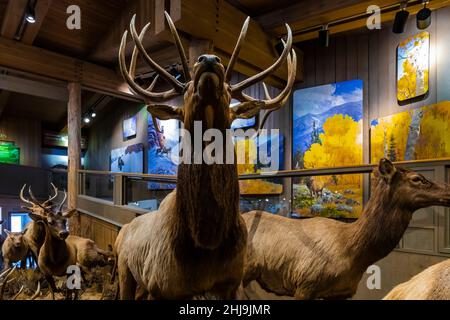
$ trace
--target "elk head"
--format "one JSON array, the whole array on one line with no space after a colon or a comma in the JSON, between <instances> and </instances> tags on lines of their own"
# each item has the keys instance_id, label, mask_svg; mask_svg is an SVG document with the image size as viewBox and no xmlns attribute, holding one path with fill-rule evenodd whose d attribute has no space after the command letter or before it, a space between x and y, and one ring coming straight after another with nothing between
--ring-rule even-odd
<instances>
[{"instance_id":1,"label":"elk head","mask_svg":"<svg viewBox=\"0 0 450 320\"><path fill-rule=\"evenodd\" d=\"M54 191L54 195L44 202L40 203L33 194L31 188L29 188L29 193L32 200L26 199L23 194L25 188L25 184L22 188L20 195L21 200L31 205L31 207L23 207L31 212L28 212L30 218L37 222L41 222L48 227L52 236L61 240L66 239L69 234L67 226L67 220L77 211L75 210L62 211L64 205L67 199L67 193L65 190L62 201L58 204L50 205L48 204L58 196L58 189L52 184Z\"/></svg>"},{"instance_id":2,"label":"elk head","mask_svg":"<svg viewBox=\"0 0 450 320\"><path fill-rule=\"evenodd\" d=\"M185 82L181 82L154 61L147 53L142 43L146 32L150 24L146 24L138 36L135 25L135 16L131 19L130 32L135 44L131 59L130 67L128 70L125 59L125 50L128 32L123 35L119 52L119 62L121 73L133 92L143 98L157 128L155 118L162 120L175 119L183 121L186 130L191 130L195 121L202 121L203 129L215 128L221 130L230 128L232 121L238 118L246 119L251 118L261 111L266 110L260 128L271 112L280 108L287 102L295 80L297 65L296 53L292 49L292 33L288 25L286 25L288 33L283 52L275 63L267 69L256 75L237 84L230 84L231 75L247 33L250 17L245 21L232 56L226 70L219 57L209 54L201 55L196 62L190 74L186 56L179 36L172 20L166 12L165 16L173 36L181 58ZM263 80L276 70L286 60L288 67L288 78L286 86L277 97L271 98L265 85L265 100L256 99L244 94L243 90ZM144 59L158 74L146 90L135 82L136 61L140 53ZM174 88L164 92L154 92L153 90L159 78L163 79ZM183 94L184 96L184 105L179 107L161 104ZM240 103L230 109L231 98L237 99Z\"/></svg>"},{"instance_id":3,"label":"elk head","mask_svg":"<svg viewBox=\"0 0 450 320\"><path fill-rule=\"evenodd\" d=\"M23 235L26 233L27 229L26 229L21 232L12 232L6 229L4 229L4 233L5 232L12 243L13 247L18 248L22 246L23 242Z\"/></svg>"},{"instance_id":4,"label":"elk head","mask_svg":"<svg viewBox=\"0 0 450 320\"><path fill-rule=\"evenodd\" d=\"M51 185L53 189L54 194L50 196L49 197L46 201L42 203L37 200L32 191L31 186L28 188L28 192L31 198L32 199L29 199L25 198L24 193L25 187L26 189L26 184L24 184L21 190L19 195L21 200L29 206L23 206L21 207L31 212L34 212L43 215L54 206L52 202L58 195L58 190L54 184L52 183Z\"/></svg>"},{"instance_id":5,"label":"elk head","mask_svg":"<svg viewBox=\"0 0 450 320\"><path fill-rule=\"evenodd\" d=\"M446 184L433 182L427 179L422 175L413 171L407 169L394 166L392 162L387 159L381 159L379 164L378 171L374 174L378 177L385 183L384 187L389 189L392 201L402 207L415 211L421 208L432 206L443 206L450 207L450 186Z\"/></svg>"}]
</instances>

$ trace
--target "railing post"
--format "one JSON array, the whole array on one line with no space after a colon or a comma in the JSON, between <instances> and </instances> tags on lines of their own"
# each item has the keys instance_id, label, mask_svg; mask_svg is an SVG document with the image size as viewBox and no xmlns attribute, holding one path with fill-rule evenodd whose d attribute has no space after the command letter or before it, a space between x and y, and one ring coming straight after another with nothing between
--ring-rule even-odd
<instances>
[{"instance_id":1,"label":"railing post","mask_svg":"<svg viewBox=\"0 0 450 320\"><path fill-rule=\"evenodd\" d=\"M113 179L114 183L113 188L113 201L114 205L125 205L125 185L126 187L125 179L126 177L120 174L116 174Z\"/></svg>"}]
</instances>

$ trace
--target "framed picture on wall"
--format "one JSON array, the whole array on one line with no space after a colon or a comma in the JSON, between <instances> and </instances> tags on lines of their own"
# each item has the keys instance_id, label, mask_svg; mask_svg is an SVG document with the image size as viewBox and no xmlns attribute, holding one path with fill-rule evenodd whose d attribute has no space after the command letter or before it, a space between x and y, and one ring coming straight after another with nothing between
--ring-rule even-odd
<instances>
[{"instance_id":1,"label":"framed picture on wall","mask_svg":"<svg viewBox=\"0 0 450 320\"><path fill-rule=\"evenodd\" d=\"M408 38L401 42L397 48L397 100L400 105L423 99L429 93L429 63L430 41L430 36L428 32L425 31Z\"/></svg>"},{"instance_id":2,"label":"framed picture on wall","mask_svg":"<svg viewBox=\"0 0 450 320\"><path fill-rule=\"evenodd\" d=\"M134 116L124 120L123 123L123 136L124 140L130 139L135 137L137 133L137 117L136 115Z\"/></svg>"},{"instance_id":3,"label":"framed picture on wall","mask_svg":"<svg viewBox=\"0 0 450 320\"><path fill-rule=\"evenodd\" d=\"M141 143L111 150L110 167L112 172L143 173L143 157L144 147L142 143Z\"/></svg>"},{"instance_id":4,"label":"framed picture on wall","mask_svg":"<svg viewBox=\"0 0 450 320\"><path fill-rule=\"evenodd\" d=\"M293 169L307 169L355 165L363 163L363 141L362 137L363 109L363 80L352 80L343 82L296 90L294 91L292 129L293 134L292 153L292 163ZM340 175L300 178L292 180L293 211L300 216L319 216L337 218L357 218L362 210L362 175Z\"/></svg>"},{"instance_id":5,"label":"framed picture on wall","mask_svg":"<svg viewBox=\"0 0 450 320\"><path fill-rule=\"evenodd\" d=\"M156 124L153 122L152 117L148 114L148 155L147 159L148 163L148 174L171 175L177 175L178 164L180 133L181 122L173 119L169 120L160 120L155 118ZM149 189L153 190L174 189L176 185L156 182L149 182ZM155 126L155 125L159 126L159 132Z\"/></svg>"}]
</instances>

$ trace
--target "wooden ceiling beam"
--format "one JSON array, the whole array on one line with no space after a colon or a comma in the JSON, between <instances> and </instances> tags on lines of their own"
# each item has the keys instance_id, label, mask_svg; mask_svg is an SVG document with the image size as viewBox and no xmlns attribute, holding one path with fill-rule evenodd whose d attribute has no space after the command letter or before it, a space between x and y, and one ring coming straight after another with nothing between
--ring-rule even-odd
<instances>
[{"instance_id":1,"label":"wooden ceiling beam","mask_svg":"<svg viewBox=\"0 0 450 320\"><path fill-rule=\"evenodd\" d=\"M247 16L227 2L223 1L218 2L207 0L183 0L181 3L181 12L180 19L175 22L177 29L196 38L211 40L214 45L215 50L219 56L221 52L231 56L237 41L243 23ZM252 67L258 71L264 70L275 62L278 56L274 48L274 38L268 36L267 34L256 21L251 20L248 31L247 36L239 57L240 58L236 70L242 69L249 70L240 65L242 61L247 65ZM285 64L269 78L267 82L272 85L278 87L283 87L287 78L287 66ZM302 69L302 54L298 58L299 63L298 65L297 80L302 80L303 76ZM245 75L252 75L246 72Z\"/></svg>"},{"instance_id":2,"label":"wooden ceiling beam","mask_svg":"<svg viewBox=\"0 0 450 320\"><path fill-rule=\"evenodd\" d=\"M26 44L32 45L34 41L37 36L50 7L52 3L52 0L37 0L35 8L36 22L33 24L28 24L26 28L23 36L21 41Z\"/></svg>"},{"instance_id":3,"label":"wooden ceiling beam","mask_svg":"<svg viewBox=\"0 0 450 320\"><path fill-rule=\"evenodd\" d=\"M27 6L28 0L9 0L5 11L4 16L3 22L1 27L0 36L9 39L13 39L16 33L19 26L22 22L23 16Z\"/></svg>"},{"instance_id":4,"label":"wooden ceiling beam","mask_svg":"<svg viewBox=\"0 0 450 320\"><path fill-rule=\"evenodd\" d=\"M283 23L289 23L293 29L294 33L303 30L358 15L366 13L367 7L371 5L377 5L381 8L399 4L399 0L344 0L332 2L321 0L306 0L299 3L258 17L257 19L264 29L276 36L285 34ZM330 35L362 28L366 26L366 17L348 22L329 27ZM294 35L294 42L299 42L313 39L318 37L318 31L312 31ZM450 5L450 0L433 0L427 5L431 10ZM395 18L396 10L380 14L382 23L391 21ZM410 6L407 10L413 15L417 13L423 6L419 5Z\"/></svg>"},{"instance_id":5,"label":"wooden ceiling beam","mask_svg":"<svg viewBox=\"0 0 450 320\"><path fill-rule=\"evenodd\" d=\"M95 91L99 91L128 98L132 98L136 99L129 90L128 86L118 74L113 70L80 60L39 48L21 43L16 41L0 38L0 66L30 73L44 76L59 80L71 82L78 82L84 87Z\"/></svg>"}]
</instances>

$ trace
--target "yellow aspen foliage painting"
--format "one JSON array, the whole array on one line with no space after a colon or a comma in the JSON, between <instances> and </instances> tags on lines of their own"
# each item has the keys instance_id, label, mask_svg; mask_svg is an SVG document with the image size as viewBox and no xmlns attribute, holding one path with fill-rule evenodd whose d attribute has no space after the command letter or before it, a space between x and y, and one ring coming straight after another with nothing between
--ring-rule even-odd
<instances>
[{"instance_id":1,"label":"yellow aspen foliage painting","mask_svg":"<svg viewBox=\"0 0 450 320\"><path fill-rule=\"evenodd\" d=\"M380 158L385 157L393 161L422 160L448 158L450 157L450 101L444 101L436 104L404 112L375 120L371 124L371 162L376 163Z\"/></svg>"},{"instance_id":2,"label":"yellow aspen foliage painting","mask_svg":"<svg viewBox=\"0 0 450 320\"><path fill-rule=\"evenodd\" d=\"M237 164L238 174L247 174L260 173L264 170L267 172L275 172L282 169L282 165L284 161L283 136L278 134L271 134L269 135L261 135L255 138L241 137L235 139L235 146L237 158ZM282 179L269 179L247 180L239 180L240 190L240 194L244 196L253 195L280 195L283 191Z\"/></svg>"},{"instance_id":3,"label":"yellow aspen foliage painting","mask_svg":"<svg viewBox=\"0 0 450 320\"><path fill-rule=\"evenodd\" d=\"M429 89L429 57L430 37L428 32L425 31L408 38L400 43L397 49L397 98L399 102L403 102L426 95Z\"/></svg>"},{"instance_id":4,"label":"yellow aspen foliage painting","mask_svg":"<svg viewBox=\"0 0 450 320\"><path fill-rule=\"evenodd\" d=\"M363 92L363 83L360 79L294 91L293 122L293 166L297 169L304 169L345 166L350 166L363 163L362 132ZM318 216L338 218L358 218L362 210L362 175L357 174L345 175L322 176L293 179L293 210L300 216Z\"/></svg>"}]
</instances>

